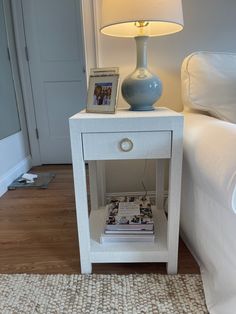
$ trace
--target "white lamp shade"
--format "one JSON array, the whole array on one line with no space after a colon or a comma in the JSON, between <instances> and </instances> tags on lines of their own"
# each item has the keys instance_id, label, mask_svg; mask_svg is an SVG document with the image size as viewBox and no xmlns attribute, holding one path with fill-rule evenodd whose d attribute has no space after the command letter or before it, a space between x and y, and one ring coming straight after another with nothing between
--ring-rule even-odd
<instances>
[{"instance_id":1,"label":"white lamp shade","mask_svg":"<svg viewBox=\"0 0 236 314\"><path fill-rule=\"evenodd\" d=\"M149 36L160 36L174 33L183 30L183 23L182 0L102 0L102 9L101 32L107 35L119 37L134 37L142 35ZM142 21L148 22L148 25L142 28L135 26L135 22Z\"/></svg>"}]
</instances>

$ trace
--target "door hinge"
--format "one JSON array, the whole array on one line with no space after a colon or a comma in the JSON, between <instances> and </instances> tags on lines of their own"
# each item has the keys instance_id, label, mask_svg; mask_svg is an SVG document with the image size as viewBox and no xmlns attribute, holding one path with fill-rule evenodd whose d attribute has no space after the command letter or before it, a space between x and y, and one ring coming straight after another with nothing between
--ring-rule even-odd
<instances>
[{"instance_id":1,"label":"door hinge","mask_svg":"<svg viewBox=\"0 0 236 314\"><path fill-rule=\"evenodd\" d=\"M35 130L36 134L36 138L39 139L39 133L37 127Z\"/></svg>"},{"instance_id":2,"label":"door hinge","mask_svg":"<svg viewBox=\"0 0 236 314\"><path fill-rule=\"evenodd\" d=\"M8 46L7 48L7 55L9 62L11 62L10 51Z\"/></svg>"},{"instance_id":3,"label":"door hinge","mask_svg":"<svg viewBox=\"0 0 236 314\"><path fill-rule=\"evenodd\" d=\"M25 54L27 62L29 62L29 55L28 48L29 47L25 46Z\"/></svg>"}]
</instances>

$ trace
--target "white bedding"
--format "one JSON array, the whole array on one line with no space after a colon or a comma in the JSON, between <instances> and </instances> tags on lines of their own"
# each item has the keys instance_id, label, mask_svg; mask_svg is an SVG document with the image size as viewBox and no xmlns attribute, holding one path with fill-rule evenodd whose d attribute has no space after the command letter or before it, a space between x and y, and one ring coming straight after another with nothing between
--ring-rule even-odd
<instances>
[{"instance_id":1,"label":"white bedding","mask_svg":"<svg viewBox=\"0 0 236 314\"><path fill-rule=\"evenodd\" d=\"M182 195L181 222L181 229L187 242L193 253L197 258L200 264L207 304L210 313L215 314L236 314L236 223L235 204L236 142L236 126L229 123L220 121L214 118L198 114L185 114L184 148L183 177Z\"/></svg>"},{"instance_id":2,"label":"white bedding","mask_svg":"<svg viewBox=\"0 0 236 314\"><path fill-rule=\"evenodd\" d=\"M223 206L236 212L236 124L234 124L219 120L215 118L200 114L191 113L186 114L185 125L184 149L185 155L191 168L194 179L202 188Z\"/></svg>"}]
</instances>

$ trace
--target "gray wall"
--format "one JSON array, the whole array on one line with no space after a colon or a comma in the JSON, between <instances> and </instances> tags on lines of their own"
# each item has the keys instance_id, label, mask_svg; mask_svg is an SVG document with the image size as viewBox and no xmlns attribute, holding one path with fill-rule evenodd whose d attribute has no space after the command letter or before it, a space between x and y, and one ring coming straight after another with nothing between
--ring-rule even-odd
<instances>
[{"instance_id":1,"label":"gray wall","mask_svg":"<svg viewBox=\"0 0 236 314\"><path fill-rule=\"evenodd\" d=\"M192 52L199 50L212 51L225 51L236 52L236 0L183 0L183 7L185 26L182 32L172 35L161 37L156 37L149 40L149 67L161 77L164 87L164 92L162 97L158 104L160 106L166 106L179 111L183 110L181 100L181 89L180 74L181 64L184 58ZM103 35L99 35L98 41L99 45L98 50L100 66L119 66L121 74L121 79L133 70L135 63L135 45L132 39L115 38ZM135 190L140 181L140 171L143 167L143 162L138 163L126 162L123 168L120 163L108 163L107 168L109 176L107 174L107 187L108 191L112 191ZM146 183L150 189L154 189L154 163L149 162L149 173L146 177ZM119 100L119 106L127 106L120 95ZM114 178L119 178L119 180L114 181Z\"/></svg>"},{"instance_id":2,"label":"gray wall","mask_svg":"<svg viewBox=\"0 0 236 314\"><path fill-rule=\"evenodd\" d=\"M9 184L18 176L22 173L26 171L30 168L30 152L28 142L27 132L25 119L24 114L24 109L18 70L17 61L11 17L11 12L10 1L4 1L5 6L4 7L6 15L6 26L8 37L8 43L10 51L11 57L12 72L16 94L16 99L18 104L18 108L20 121L20 127L14 128L13 132L8 132L8 136L0 140L0 196L5 193ZM9 118L13 120L13 113L10 111ZM17 112L15 112L14 114L16 119ZM4 108L1 114L5 113ZM9 133L16 133L10 136Z\"/></svg>"},{"instance_id":3,"label":"gray wall","mask_svg":"<svg viewBox=\"0 0 236 314\"><path fill-rule=\"evenodd\" d=\"M11 135L20 131L20 123L17 105L12 71L10 62L7 50L8 44L6 28L3 8L3 4L2 0L0 0L0 70L1 68L0 75L0 140Z\"/></svg>"},{"instance_id":4,"label":"gray wall","mask_svg":"<svg viewBox=\"0 0 236 314\"><path fill-rule=\"evenodd\" d=\"M183 0L184 23L185 23L183 31L172 35L150 38L148 46L149 52L149 67L162 79L164 87L164 92L162 97L158 104L160 106L166 106L181 111L182 109L180 87L180 70L183 59L192 52L197 50L218 51L227 51L236 52L236 0ZM133 39L117 38L103 35L99 35L99 48L100 66L119 66L122 78L131 72L135 66L136 58L135 44ZM121 95L119 99L120 105L125 105Z\"/></svg>"}]
</instances>

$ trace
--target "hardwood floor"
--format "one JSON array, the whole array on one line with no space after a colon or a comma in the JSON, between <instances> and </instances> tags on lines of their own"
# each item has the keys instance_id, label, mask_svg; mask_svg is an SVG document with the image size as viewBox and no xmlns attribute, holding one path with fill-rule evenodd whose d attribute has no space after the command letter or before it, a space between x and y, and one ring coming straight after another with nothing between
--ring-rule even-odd
<instances>
[{"instance_id":1,"label":"hardwood floor","mask_svg":"<svg viewBox=\"0 0 236 314\"><path fill-rule=\"evenodd\" d=\"M0 200L0 273L31 273L48 274L61 273L65 274L80 273L78 242L77 238L76 221L73 186L73 182L71 166L63 165L58 165L54 166L50 166L34 167L33 172L52 172L56 174L56 178L50 183L49 188L45 190L35 189L19 189L12 191L8 191ZM93 265L93 273L117 273L121 274L132 273L166 273L165 264L155 263L138 263L134 264L97 264ZM180 239L179 262L179 273L199 273L199 267L182 241Z\"/></svg>"}]
</instances>

